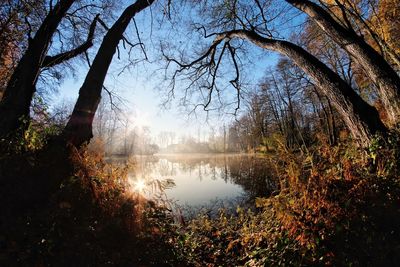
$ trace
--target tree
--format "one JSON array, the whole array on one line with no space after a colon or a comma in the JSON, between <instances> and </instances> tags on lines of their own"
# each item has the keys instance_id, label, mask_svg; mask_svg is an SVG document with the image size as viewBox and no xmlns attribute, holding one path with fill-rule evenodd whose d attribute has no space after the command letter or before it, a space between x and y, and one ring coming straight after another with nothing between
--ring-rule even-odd
<instances>
[{"instance_id":1,"label":"tree","mask_svg":"<svg viewBox=\"0 0 400 267\"><path fill-rule=\"evenodd\" d=\"M38 19L43 14L44 5L43 1L36 1L32 0L20 1L5 0L0 5L0 101L6 88L9 79L13 72L20 57L27 45L28 40L25 37L25 33L37 29Z\"/></svg>"},{"instance_id":2,"label":"tree","mask_svg":"<svg viewBox=\"0 0 400 267\"><path fill-rule=\"evenodd\" d=\"M400 2L395 0L380 0L376 11L374 10L373 14L369 20L369 26L371 39L377 43L377 46L380 46L383 56L387 55L388 61L390 60L397 66L397 70L400 70L400 35L398 30L400 26L400 19L398 15L398 11L400 8Z\"/></svg>"},{"instance_id":3,"label":"tree","mask_svg":"<svg viewBox=\"0 0 400 267\"><path fill-rule=\"evenodd\" d=\"M300 46L286 40L282 40L282 33L279 37L279 26L274 26L273 21L277 16L273 14L268 14L268 10L275 8L271 5L271 1L254 1L250 3L239 1L228 1L213 3L208 2L204 4L209 9L213 10L213 19L203 19L205 23L199 22L195 27L203 33L206 38L214 37L213 42L209 44L206 50L193 60L176 59L164 54L167 61L176 63L178 67L177 71L173 72L173 77L185 75L193 81L207 80L199 87L207 89L209 104L211 95L219 93L216 83L222 65L228 58L233 68L233 73L237 74L229 82L240 93L240 61L238 54L244 45L243 41L247 41L265 50L274 51L291 59L311 80L336 109L357 142L363 146L367 146L375 133L385 133L387 129L380 119L378 112L358 95L353 88L334 71L316 57L308 52ZM281 11L288 12L284 6ZM238 92L238 101L240 96ZM202 11L207 8L203 7Z\"/></svg>"},{"instance_id":4,"label":"tree","mask_svg":"<svg viewBox=\"0 0 400 267\"><path fill-rule=\"evenodd\" d=\"M109 29L104 37L99 49L87 74L82 86L79 91L79 96L71 116L65 128L64 133L66 140L76 146L79 146L88 141L93 137L92 128L93 119L100 101L103 84L113 57L116 51L119 42L123 39L123 35L130 22L135 15L151 5L155 0L137 0L135 3L127 7L110 29Z\"/></svg>"},{"instance_id":5,"label":"tree","mask_svg":"<svg viewBox=\"0 0 400 267\"><path fill-rule=\"evenodd\" d=\"M264 37L251 30L232 30L217 34L209 50L198 59L188 64L183 64L176 61L181 69L187 69L197 64L201 64L212 67L219 66L213 61L215 56L216 47L222 43L226 46L230 45L229 43L232 39L237 38L247 40L261 48L278 52L288 57L309 76L313 79L315 83L318 87L328 98L336 108L352 134L354 138L358 141L360 145L365 146L369 144L374 134L379 132L386 133L386 128L381 121L377 110L364 101L343 79L315 57L299 46L287 41L278 40ZM207 60L211 61L204 63Z\"/></svg>"},{"instance_id":6,"label":"tree","mask_svg":"<svg viewBox=\"0 0 400 267\"><path fill-rule=\"evenodd\" d=\"M398 31L396 30L399 26L400 22L399 16L397 16L396 12L400 7L398 1L394 0L360 0L356 1L350 0L320 0L321 4L331 11L333 11L334 18L337 20L343 25L354 29L358 35L363 37L367 43L373 47L378 52L389 62L392 63L393 68L400 69L400 58L399 53L400 43L398 37Z\"/></svg>"},{"instance_id":7,"label":"tree","mask_svg":"<svg viewBox=\"0 0 400 267\"><path fill-rule=\"evenodd\" d=\"M29 118L30 106L34 94L36 90L36 85L40 72L43 67L50 67L69 59L85 51L91 46L97 18L91 24L87 40L80 46L67 52L64 52L53 56L47 55L53 36L62 20L70 8L76 1L72 0L60 0L53 7L50 2L50 10L33 37L29 37L28 46L26 50L23 54L11 76L4 93L3 98L0 103L0 136L4 136L22 126L21 119L24 117Z\"/></svg>"},{"instance_id":8,"label":"tree","mask_svg":"<svg viewBox=\"0 0 400 267\"><path fill-rule=\"evenodd\" d=\"M361 65L367 74L378 87L379 95L388 115L389 121L391 125L398 123L400 114L400 78L388 62L361 37L357 33L351 26L351 22L346 24L347 28L338 23L329 13L329 12L311 1L297 0L285 0L289 3L305 13L327 34L344 49L354 57L357 62ZM343 4L341 7L346 8Z\"/></svg>"}]
</instances>

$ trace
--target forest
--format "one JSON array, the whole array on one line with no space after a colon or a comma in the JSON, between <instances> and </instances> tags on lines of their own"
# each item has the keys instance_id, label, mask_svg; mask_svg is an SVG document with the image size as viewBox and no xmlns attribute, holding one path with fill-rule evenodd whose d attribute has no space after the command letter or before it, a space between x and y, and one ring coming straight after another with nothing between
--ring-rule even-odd
<instances>
[{"instance_id":1,"label":"forest","mask_svg":"<svg viewBox=\"0 0 400 267\"><path fill-rule=\"evenodd\" d=\"M396 0L131 0L2 0L0 8L0 266L383 266L397 266L400 258L400 2ZM127 108L125 97L135 98L140 92L152 99L142 105L158 104L163 112L171 114L175 111L195 124L195 128L179 127L180 135L168 129L155 133ZM167 195L187 190L183 196L199 194L209 199L222 193L246 199L219 207L197 209L180 206ZM60 102L60 94L69 95L71 103ZM210 177L209 188L199 185ZM160 100L154 99L149 89L158 93ZM138 178L149 174L153 175L149 181Z\"/></svg>"}]
</instances>

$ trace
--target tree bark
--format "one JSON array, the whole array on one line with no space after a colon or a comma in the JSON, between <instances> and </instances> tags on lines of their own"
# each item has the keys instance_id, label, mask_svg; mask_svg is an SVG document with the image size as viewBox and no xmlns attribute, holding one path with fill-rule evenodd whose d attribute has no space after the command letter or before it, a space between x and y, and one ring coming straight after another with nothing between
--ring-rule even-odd
<instances>
[{"instance_id":1,"label":"tree bark","mask_svg":"<svg viewBox=\"0 0 400 267\"><path fill-rule=\"evenodd\" d=\"M118 44L123 37L123 34L129 24L131 19L138 13L152 4L156 0L137 0L135 3L127 7L122 14L106 34L89 70L82 86L79 92L79 96L71 116L64 130L63 134L67 141L78 147L87 142L93 137L92 128L93 119L101 98L101 94L105 78Z\"/></svg>"},{"instance_id":2,"label":"tree bark","mask_svg":"<svg viewBox=\"0 0 400 267\"><path fill-rule=\"evenodd\" d=\"M345 28L341 25L324 9L311 1L305 0L285 0L289 3L305 13L327 34L339 45L355 58L378 88L378 92L388 116L390 126L399 123L400 115L400 78L396 72L384 58L384 57L366 43L362 37L358 36L354 30Z\"/></svg>"},{"instance_id":3,"label":"tree bark","mask_svg":"<svg viewBox=\"0 0 400 267\"><path fill-rule=\"evenodd\" d=\"M377 110L364 101L339 75L334 72L323 63L315 57L302 48L290 42L265 38L252 31L242 30L235 30L223 33L218 35L215 42L219 42L224 39L239 38L248 40L262 48L278 52L293 60L293 62L312 78L317 86L332 103L338 111L352 135L359 144L364 147L369 145L374 134L379 132L386 133L387 129L380 119Z\"/></svg>"},{"instance_id":4,"label":"tree bark","mask_svg":"<svg viewBox=\"0 0 400 267\"><path fill-rule=\"evenodd\" d=\"M51 39L59 24L68 10L75 1L73 0L60 0L53 8L46 17L32 40L30 38L28 47L18 64L10 79L0 104L0 136L5 136L14 130L18 129L21 125L21 118L29 116L31 100L36 89L36 84L42 64L46 56Z\"/></svg>"}]
</instances>

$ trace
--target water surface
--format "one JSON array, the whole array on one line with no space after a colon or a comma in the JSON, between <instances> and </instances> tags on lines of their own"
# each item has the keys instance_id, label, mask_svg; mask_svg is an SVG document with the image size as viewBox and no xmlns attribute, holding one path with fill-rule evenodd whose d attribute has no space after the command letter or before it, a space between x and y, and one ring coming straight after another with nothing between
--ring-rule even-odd
<instances>
[{"instance_id":1,"label":"water surface","mask_svg":"<svg viewBox=\"0 0 400 267\"><path fill-rule=\"evenodd\" d=\"M216 154L182 154L180 155L172 154L170 155L142 156L134 156L135 165L129 173L129 180L133 190L142 190L141 184L146 184L147 188L143 190L147 193L151 193L149 188L163 187L164 191L166 197L180 205L199 206L206 205L212 201L219 200L228 201L238 199L252 200L256 197L268 196L277 188L272 168L266 159L252 155L230 154L232 155Z\"/></svg>"}]
</instances>

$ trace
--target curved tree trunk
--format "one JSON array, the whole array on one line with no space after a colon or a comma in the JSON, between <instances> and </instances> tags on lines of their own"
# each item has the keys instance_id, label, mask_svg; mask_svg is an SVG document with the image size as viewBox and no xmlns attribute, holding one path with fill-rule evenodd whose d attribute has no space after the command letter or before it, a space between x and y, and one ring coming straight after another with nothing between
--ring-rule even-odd
<instances>
[{"instance_id":1,"label":"curved tree trunk","mask_svg":"<svg viewBox=\"0 0 400 267\"><path fill-rule=\"evenodd\" d=\"M126 8L122 14L106 34L90 68L82 86L79 92L79 96L71 116L64 130L63 134L67 141L78 147L87 142L93 137L92 128L93 119L101 98L101 94L105 78L118 44L123 37L124 32L128 26L132 18L138 13L152 4L156 0L137 0L135 3Z\"/></svg>"},{"instance_id":2,"label":"curved tree trunk","mask_svg":"<svg viewBox=\"0 0 400 267\"><path fill-rule=\"evenodd\" d=\"M36 89L36 84L42 64L46 56L51 39L59 24L68 10L75 1L73 0L60 0L53 8L46 17L35 35L33 39L29 40L28 48L22 57L11 77L0 103L0 136L4 136L16 129L21 125L20 118L29 116L31 100Z\"/></svg>"},{"instance_id":3,"label":"curved tree trunk","mask_svg":"<svg viewBox=\"0 0 400 267\"><path fill-rule=\"evenodd\" d=\"M317 86L332 103L340 114L346 125L358 143L362 146L368 146L374 134L379 132L386 133L387 129L381 121L377 110L364 101L339 75L334 72L323 63L315 57L302 48L290 42L265 38L252 31L240 30L229 31L218 35L216 42L220 42L223 39L237 38L246 39L258 46L262 48L278 52L292 59L294 63L313 79Z\"/></svg>"},{"instance_id":4,"label":"curved tree trunk","mask_svg":"<svg viewBox=\"0 0 400 267\"><path fill-rule=\"evenodd\" d=\"M326 33L338 44L355 58L375 84L378 86L379 94L389 118L389 124L393 125L399 122L400 118L400 78L395 71L384 58L351 29L347 29L334 20L328 12L313 2L306 0L285 0L289 3L305 13Z\"/></svg>"}]
</instances>

